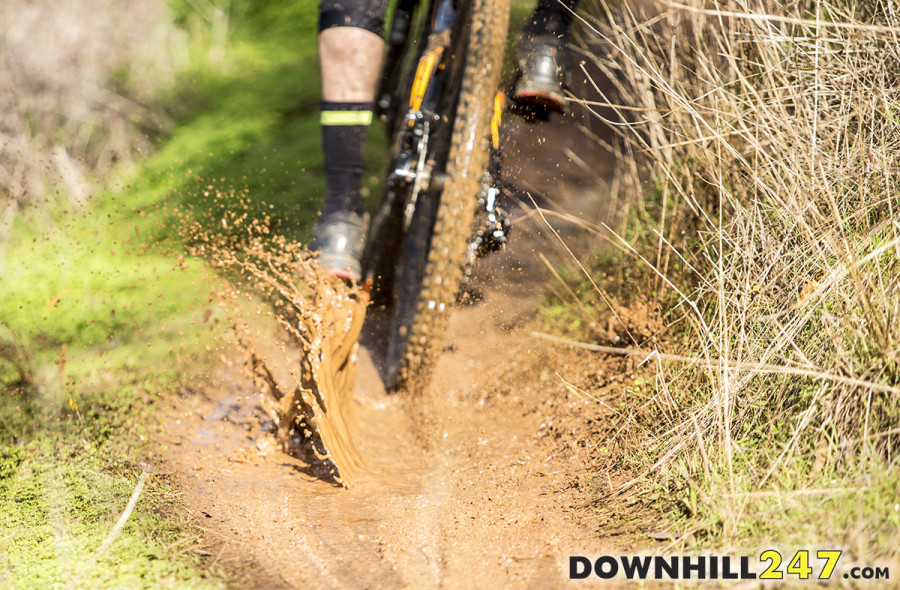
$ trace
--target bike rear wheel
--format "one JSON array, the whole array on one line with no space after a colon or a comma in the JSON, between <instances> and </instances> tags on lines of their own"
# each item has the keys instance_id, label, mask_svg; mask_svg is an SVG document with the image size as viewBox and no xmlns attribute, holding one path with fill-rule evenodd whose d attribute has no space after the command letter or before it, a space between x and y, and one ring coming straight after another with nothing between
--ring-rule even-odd
<instances>
[{"instance_id":1,"label":"bike rear wheel","mask_svg":"<svg viewBox=\"0 0 900 590\"><path fill-rule=\"evenodd\" d=\"M468 246L471 241L478 196L482 188L490 150L490 123L493 113L493 99L498 87L508 28L509 0L472 0L465 60L443 174L443 186L440 192L419 200L404 238L393 279L393 318L386 362L386 384L390 389L424 386L429 379L435 357L439 353L449 316L463 277Z\"/></svg>"}]
</instances>

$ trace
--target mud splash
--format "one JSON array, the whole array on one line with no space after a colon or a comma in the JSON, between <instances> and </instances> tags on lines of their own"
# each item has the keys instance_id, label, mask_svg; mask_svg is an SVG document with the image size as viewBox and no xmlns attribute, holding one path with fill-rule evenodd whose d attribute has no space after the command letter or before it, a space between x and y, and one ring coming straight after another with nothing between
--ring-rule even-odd
<instances>
[{"instance_id":1,"label":"mud splash","mask_svg":"<svg viewBox=\"0 0 900 590\"><path fill-rule=\"evenodd\" d=\"M261 404L276 426L278 441L286 453L298 453L307 444L338 484L349 487L365 466L351 434L347 412L356 376L358 342L370 296L363 288L349 286L326 271L318 262L316 256L299 244L269 235L270 219L253 219L245 212L240 214L242 201L238 199L235 206L221 220L222 227L239 229L231 232L213 235L196 224L191 226L192 255L208 258L226 277L227 287L215 293L221 305L227 309L238 344L244 353L248 371L261 392ZM281 346L282 359L273 360L271 355L264 354L247 317L248 313L270 315L281 332L279 340L291 342L297 346ZM285 372L274 365L287 365Z\"/></svg>"},{"instance_id":2,"label":"mud splash","mask_svg":"<svg viewBox=\"0 0 900 590\"><path fill-rule=\"evenodd\" d=\"M262 408L247 398L258 390L241 374L240 356L227 356L211 373L192 382L191 393L173 399L172 412L160 423L174 425L163 436L165 457L178 475L186 506L200 527L198 546L224 566L240 588L355 588L363 579L370 588L486 588L499 583L508 587L564 588L567 554L607 554L613 549L593 529L601 516L583 507L597 498L597 483L608 484L596 476L593 428L610 428L608 407L575 393L578 388L588 391L600 368L594 356L573 363L571 350L548 345L526 335L537 310L535 294L542 279L526 227L520 227L515 247L491 260L477 280L503 281L504 289L486 289L478 304L455 308L448 330L450 342L437 363L431 384L413 397L385 393L374 357L380 348L379 309L370 309L358 356L358 376L352 401L346 407L354 441L366 462L347 491L328 484L322 467L311 454L287 456L267 446L273 431ZM278 383L293 380L282 360L300 356L291 350L295 339L266 315L256 318L253 305L243 311L251 335ZM626 371L617 357L602 365L602 374L615 376ZM614 406L621 386L618 380L601 399ZM576 388L569 391L555 373Z\"/></svg>"}]
</instances>

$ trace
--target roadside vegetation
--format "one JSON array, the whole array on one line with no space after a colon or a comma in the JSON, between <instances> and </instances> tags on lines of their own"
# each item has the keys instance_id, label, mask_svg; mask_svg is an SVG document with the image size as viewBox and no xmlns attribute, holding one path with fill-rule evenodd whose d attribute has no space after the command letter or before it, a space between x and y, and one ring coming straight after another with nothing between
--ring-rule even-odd
<instances>
[{"instance_id":1,"label":"roadside vegetation","mask_svg":"<svg viewBox=\"0 0 900 590\"><path fill-rule=\"evenodd\" d=\"M595 56L593 65L615 84L615 92L585 107L613 125L619 135L622 186L631 187L624 222L587 228L605 244L588 271L607 291L632 294L617 301L626 308L635 300L652 301L664 318L662 331L623 344L663 354L649 358L650 387L632 387L621 408L619 468L635 475L604 498L618 495L657 509L674 547L750 549L844 549L846 562L898 563L900 542L900 376L897 363L900 338L900 241L897 152L900 136L897 114L900 22L888 4L880 2L726 2L715 5L690 0L649 13L600 3L600 17L585 24L584 35ZM547 302L545 317L567 336L617 346L582 320L582 305L566 307L563 289ZM599 315L609 308L578 268L563 278L584 303L596 302Z\"/></svg>"}]
</instances>

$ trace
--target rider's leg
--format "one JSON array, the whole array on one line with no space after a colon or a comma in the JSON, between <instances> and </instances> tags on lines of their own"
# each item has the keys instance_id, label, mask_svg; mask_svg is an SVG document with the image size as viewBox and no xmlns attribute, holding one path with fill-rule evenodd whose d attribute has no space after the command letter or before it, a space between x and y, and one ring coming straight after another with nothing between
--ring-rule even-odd
<instances>
[{"instance_id":1,"label":"rider's leg","mask_svg":"<svg viewBox=\"0 0 900 590\"><path fill-rule=\"evenodd\" d=\"M327 190L319 219L314 229L312 249L320 251L322 264L334 273L352 279L358 279L367 225L361 190L365 147L372 114L372 104L380 72L384 46L381 34L384 20L385 4L383 0L324 0L320 7L320 32L318 40L322 88L322 102L321 119Z\"/></svg>"},{"instance_id":2,"label":"rider's leg","mask_svg":"<svg viewBox=\"0 0 900 590\"><path fill-rule=\"evenodd\" d=\"M565 53L568 30L579 0L538 0L537 5L522 33L517 46L517 54L521 76L516 86L514 98L517 102L528 103L560 112L564 111L566 103L563 90L566 80L567 63Z\"/></svg>"}]
</instances>

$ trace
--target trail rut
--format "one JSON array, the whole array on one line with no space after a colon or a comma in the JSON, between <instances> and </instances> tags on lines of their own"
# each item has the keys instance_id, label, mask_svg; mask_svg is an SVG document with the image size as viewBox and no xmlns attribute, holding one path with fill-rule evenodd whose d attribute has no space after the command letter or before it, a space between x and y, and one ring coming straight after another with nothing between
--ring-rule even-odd
<instances>
[{"instance_id":1,"label":"trail rut","mask_svg":"<svg viewBox=\"0 0 900 590\"><path fill-rule=\"evenodd\" d=\"M417 588L560 587L567 583L568 554L597 554L608 548L597 536L589 508L593 495L591 486L573 484L581 473L589 481L595 474L590 443L578 441L577 426L588 416L601 421L606 410L594 402L569 394L556 373L593 371L598 365L528 336L527 325L535 313L543 280L538 270L536 226L522 217L511 249L481 267L480 300L453 311L445 346L428 389L396 396L385 393L374 360L380 347L377 311L372 314L360 348L357 380L349 420L354 439L369 468L348 491L335 484L315 458L282 453L271 433L272 426L258 402L258 391L240 369L242 361L236 354L194 385L191 394L172 399L163 421L169 426L162 435L164 460L176 475L199 536L197 548L230 573L237 587L282 588L413 587ZM292 358L271 341L270 357Z\"/></svg>"}]
</instances>

